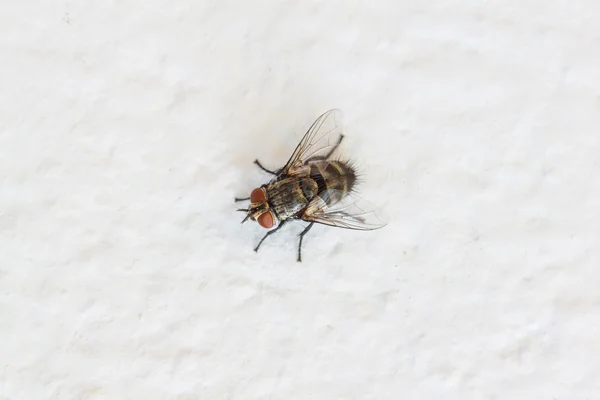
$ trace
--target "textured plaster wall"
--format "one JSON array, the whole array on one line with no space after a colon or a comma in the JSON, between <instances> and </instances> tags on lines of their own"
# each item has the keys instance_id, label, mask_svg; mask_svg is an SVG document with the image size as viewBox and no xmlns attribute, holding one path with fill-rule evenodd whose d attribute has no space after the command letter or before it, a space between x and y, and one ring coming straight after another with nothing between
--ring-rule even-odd
<instances>
[{"instance_id":1,"label":"textured plaster wall","mask_svg":"<svg viewBox=\"0 0 600 400\"><path fill-rule=\"evenodd\" d=\"M562 399L567 400L600 399L600 3L594 0L414 1L77 1L5 0L0 13L0 399ZM264 232L258 225L243 224L232 200L269 179L251 164L256 157L274 169L284 163L305 130L320 113L334 106L345 110L347 130L341 153L358 161L364 178L360 194L381 207L391 219L386 229L367 233L316 227L306 238L303 264L294 262L299 224L268 240L257 255L251 250Z\"/></svg>"}]
</instances>

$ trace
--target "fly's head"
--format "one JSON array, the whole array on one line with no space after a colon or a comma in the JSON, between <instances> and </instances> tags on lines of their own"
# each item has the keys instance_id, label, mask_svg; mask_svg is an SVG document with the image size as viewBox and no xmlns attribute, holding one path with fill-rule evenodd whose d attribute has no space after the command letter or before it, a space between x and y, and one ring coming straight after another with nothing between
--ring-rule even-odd
<instances>
[{"instance_id":1,"label":"fly's head","mask_svg":"<svg viewBox=\"0 0 600 400\"><path fill-rule=\"evenodd\" d=\"M257 221L263 228L269 229L276 225L277 220L274 214L270 209L269 203L267 201L265 188L257 188L252 191L250 197L250 204L248 209L240 209L237 211L244 211L248 213L242 222L243 223L249 219L253 221Z\"/></svg>"}]
</instances>

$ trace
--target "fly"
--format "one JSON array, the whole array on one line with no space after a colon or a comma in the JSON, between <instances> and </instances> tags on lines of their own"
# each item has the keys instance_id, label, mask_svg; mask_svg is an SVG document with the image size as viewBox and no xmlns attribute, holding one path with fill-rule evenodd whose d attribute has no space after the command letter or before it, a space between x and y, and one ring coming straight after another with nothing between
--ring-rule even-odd
<instances>
[{"instance_id":1,"label":"fly","mask_svg":"<svg viewBox=\"0 0 600 400\"><path fill-rule=\"evenodd\" d=\"M335 109L323 113L310 127L283 168L273 171L266 168L257 160L253 161L259 168L274 176L269 182L253 190L248 198L235 198L236 202L250 200L249 208L237 210L247 212L242 224L249 219L258 222L263 228L270 229L253 250L258 250L265 239L280 229L290 221L299 220L309 223L299 236L297 261L301 263L301 251L303 238L315 223L355 230L373 230L381 228L386 225L385 217L371 205L358 197L355 192L355 186L357 182L357 173L351 162L331 159L343 139L342 126L342 111Z\"/></svg>"}]
</instances>

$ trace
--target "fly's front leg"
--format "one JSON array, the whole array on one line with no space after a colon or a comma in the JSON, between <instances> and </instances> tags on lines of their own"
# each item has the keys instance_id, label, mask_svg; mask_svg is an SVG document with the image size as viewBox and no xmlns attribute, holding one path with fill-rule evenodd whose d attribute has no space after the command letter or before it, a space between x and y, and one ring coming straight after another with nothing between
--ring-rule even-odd
<instances>
[{"instance_id":1,"label":"fly's front leg","mask_svg":"<svg viewBox=\"0 0 600 400\"><path fill-rule=\"evenodd\" d=\"M304 235L311 229L314 223L315 222L311 222L299 235L298 255L297 261L300 262L301 262L301 249Z\"/></svg>"},{"instance_id":2,"label":"fly's front leg","mask_svg":"<svg viewBox=\"0 0 600 400\"><path fill-rule=\"evenodd\" d=\"M266 233L266 235L262 238L258 244L254 249L255 252L257 252L262 243L267 237L276 232L288 221L286 220L284 220L280 222L279 226L272 230Z\"/></svg>"},{"instance_id":3,"label":"fly's front leg","mask_svg":"<svg viewBox=\"0 0 600 400\"><path fill-rule=\"evenodd\" d=\"M277 175L277 173L266 168L256 159L254 162L259 168L268 173L273 175Z\"/></svg>"},{"instance_id":4,"label":"fly's front leg","mask_svg":"<svg viewBox=\"0 0 600 400\"><path fill-rule=\"evenodd\" d=\"M245 201L250 200L250 197L244 198L239 198L235 197L235 202Z\"/></svg>"}]
</instances>

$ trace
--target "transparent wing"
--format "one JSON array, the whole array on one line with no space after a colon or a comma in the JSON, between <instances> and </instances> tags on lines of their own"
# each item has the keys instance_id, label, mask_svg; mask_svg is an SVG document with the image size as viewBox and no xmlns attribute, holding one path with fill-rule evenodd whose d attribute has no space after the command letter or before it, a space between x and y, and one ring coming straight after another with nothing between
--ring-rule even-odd
<instances>
[{"instance_id":1,"label":"transparent wing","mask_svg":"<svg viewBox=\"0 0 600 400\"><path fill-rule=\"evenodd\" d=\"M342 133L343 127L342 121L343 117L342 111L338 109L333 109L324 113L314 122L298 145L288 161L281 171L282 173L291 174L296 169L301 168L305 161L313 158L317 158L326 156L339 140Z\"/></svg>"},{"instance_id":2,"label":"transparent wing","mask_svg":"<svg viewBox=\"0 0 600 400\"><path fill-rule=\"evenodd\" d=\"M308 221L314 222L331 226L357 230L373 230L381 228L387 224L388 220L387 216L375 206L364 200L354 193L343 196L339 191L328 191L329 193L325 196L316 196L309 204L302 219Z\"/></svg>"}]
</instances>

